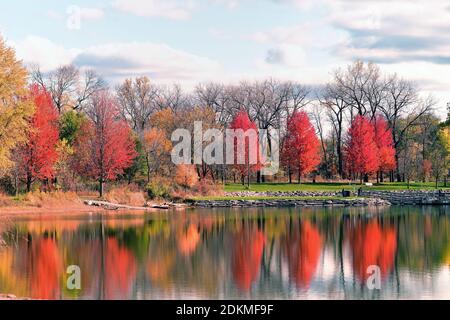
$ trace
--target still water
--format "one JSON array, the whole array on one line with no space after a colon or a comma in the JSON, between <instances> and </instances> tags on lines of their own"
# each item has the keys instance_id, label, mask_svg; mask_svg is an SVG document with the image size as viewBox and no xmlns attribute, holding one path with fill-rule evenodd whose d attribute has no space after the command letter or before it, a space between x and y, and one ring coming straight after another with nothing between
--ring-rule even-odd
<instances>
[{"instance_id":1,"label":"still water","mask_svg":"<svg viewBox=\"0 0 450 320\"><path fill-rule=\"evenodd\" d=\"M300 299L450 299L450 207L392 207L388 208L327 208L190 210L170 213L165 212L142 215L116 213L6 219L0 220L0 293L10 293L22 297L47 299ZM81 271L81 290L67 290L67 267L71 265L78 265ZM371 290L366 285L371 273L366 270L373 264L379 267L382 288Z\"/></svg>"}]
</instances>

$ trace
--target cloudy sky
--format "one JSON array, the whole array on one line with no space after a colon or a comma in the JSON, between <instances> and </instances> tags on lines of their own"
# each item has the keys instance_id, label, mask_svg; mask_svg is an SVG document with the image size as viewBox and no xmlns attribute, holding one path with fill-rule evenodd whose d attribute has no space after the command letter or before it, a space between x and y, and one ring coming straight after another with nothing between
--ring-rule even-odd
<instances>
[{"instance_id":1,"label":"cloudy sky","mask_svg":"<svg viewBox=\"0 0 450 320\"><path fill-rule=\"evenodd\" d=\"M446 102L450 102L450 2L446 0L185 0L42 0L38 1L14 0L0 3L0 32L10 45L15 47L18 55L26 64L39 63L45 72L61 64L73 63L83 68L94 68L113 84L128 76L147 75L159 83L177 82L189 90L198 82L210 81L233 82L270 77L293 80L312 85L322 84L329 80L331 71L356 59L377 62L385 72L396 72L401 76L418 82L425 94L432 93L439 101L439 115L444 118Z\"/></svg>"}]
</instances>

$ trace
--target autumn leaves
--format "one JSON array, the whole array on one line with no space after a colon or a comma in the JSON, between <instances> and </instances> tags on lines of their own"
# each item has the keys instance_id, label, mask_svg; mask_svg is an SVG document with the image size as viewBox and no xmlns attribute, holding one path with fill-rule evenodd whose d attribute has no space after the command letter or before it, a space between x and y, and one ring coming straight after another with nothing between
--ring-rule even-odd
<instances>
[{"instance_id":1,"label":"autumn leaves","mask_svg":"<svg viewBox=\"0 0 450 320\"><path fill-rule=\"evenodd\" d=\"M346 154L346 166L349 174L354 178L360 177L361 182L366 175L378 172L392 170L396 167L395 156L395 151L392 139L392 133L383 117L381 116L376 117L372 122L364 116L358 115L353 121L348 133L348 141L345 148Z\"/></svg>"},{"instance_id":2,"label":"autumn leaves","mask_svg":"<svg viewBox=\"0 0 450 320\"><path fill-rule=\"evenodd\" d=\"M385 119L380 115L371 121L366 117L358 115L353 120L347 134L347 142L344 149L344 158L347 177L364 179L367 175L378 173L382 177L382 173L396 168L395 149L393 144L392 133ZM307 113L303 111L296 111L288 118L286 134L281 146L281 161L289 179L292 184L292 175L296 173L299 184L302 177L316 170L322 158L319 140ZM256 126L245 112L240 112L231 123L232 129L256 130ZM253 172L261 169L261 163L247 167L245 165L235 166L242 176L242 183L249 172ZM254 150L258 150L255 146Z\"/></svg>"}]
</instances>

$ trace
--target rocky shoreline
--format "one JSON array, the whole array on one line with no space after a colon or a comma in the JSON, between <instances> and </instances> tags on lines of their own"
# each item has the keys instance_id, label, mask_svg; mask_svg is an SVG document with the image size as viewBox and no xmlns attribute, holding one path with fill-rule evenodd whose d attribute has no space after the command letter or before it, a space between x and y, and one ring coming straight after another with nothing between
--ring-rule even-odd
<instances>
[{"instance_id":1,"label":"rocky shoreline","mask_svg":"<svg viewBox=\"0 0 450 320\"><path fill-rule=\"evenodd\" d=\"M365 190L359 190L356 194L351 191L351 196L360 196L357 198L345 198L340 191L334 192L322 192L300 191L287 192L283 191L256 192L254 191L231 192L225 193L226 197L237 198L237 199L205 200L196 200L192 206L204 208L225 207L301 207L312 206L335 207L347 207L405 205L450 205L450 190L431 190L417 190L387 191ZM238 198L254 197L257 198L271 197L271 199L238 199ZM287 199L290 197L312 197L309 199ZM330 199L320 199L320 197L341 197Z\"/></svg>"},{"instance_id":2,"label":"rocky shoreline","mask_svg":"<svg viewBox=\"0 0 450 320\"><path fill-rule=\"evenodd\" d=\"M335 199L323 200L310 198L312 199L305 200L290 199L252 200L201 200L194 202L194 206L206 208L223 207L310 207L314 206L323 207L350 207L373 206L391 206L390 202L376 198L340 199Z\"/></svg>"}]
</instances>

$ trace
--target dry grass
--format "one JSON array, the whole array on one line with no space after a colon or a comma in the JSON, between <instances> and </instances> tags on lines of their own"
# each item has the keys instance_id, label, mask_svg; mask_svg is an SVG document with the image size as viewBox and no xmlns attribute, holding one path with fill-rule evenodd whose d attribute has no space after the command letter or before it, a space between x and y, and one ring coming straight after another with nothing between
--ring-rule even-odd
<instances>
[{"instance_id":1,"label":"dry grass","mask_svg":"<svg viewBox=\"0 0 450 320\"><path fill-rule=\"evenodd\" d=\"M144 206L146 202L145 196L142 191L134 190L134 188L126 186L118 187L112 189L105 194L104 199L109 202L118 204L134 206Z\"/></svg>"},{"instance_id":2,"label":"dry grass","mask_svg":"<svg viewBox=\"0 0 450 320\"><path fill-rule=\"evenodd\" d=\"M68 205L78 204L82 203L78 196L75 192L64 192L60 191L48 192L43 192L37 191L26 194L24 198L24 203L27 205L40 208L56 208L54 207L62 208Z\"/></svg>"},{"instance_id":3,"label":"dry grass","mask_svg":"<svg viewBox=\"0 0 450 320\"><path fill-rule=\"evenodd\" d=\"M0 192L0 207L12 206L14 204L11 198L11 197L8 196Z\"/></svg>"},{"instance_id":4,"label":"dry grass","mask_svg":"<svg viewBox=\"0 0 450 320\"><path fill-rule=\"evenodd\" d=\"M190 189L178 188L171 193L171 197L175 199L190 199L200 197L219 197L224 195L223 186L219 184L215 184L215 183L209 180L200 180L194 187Z\"/></svg>"}]
</instances>

